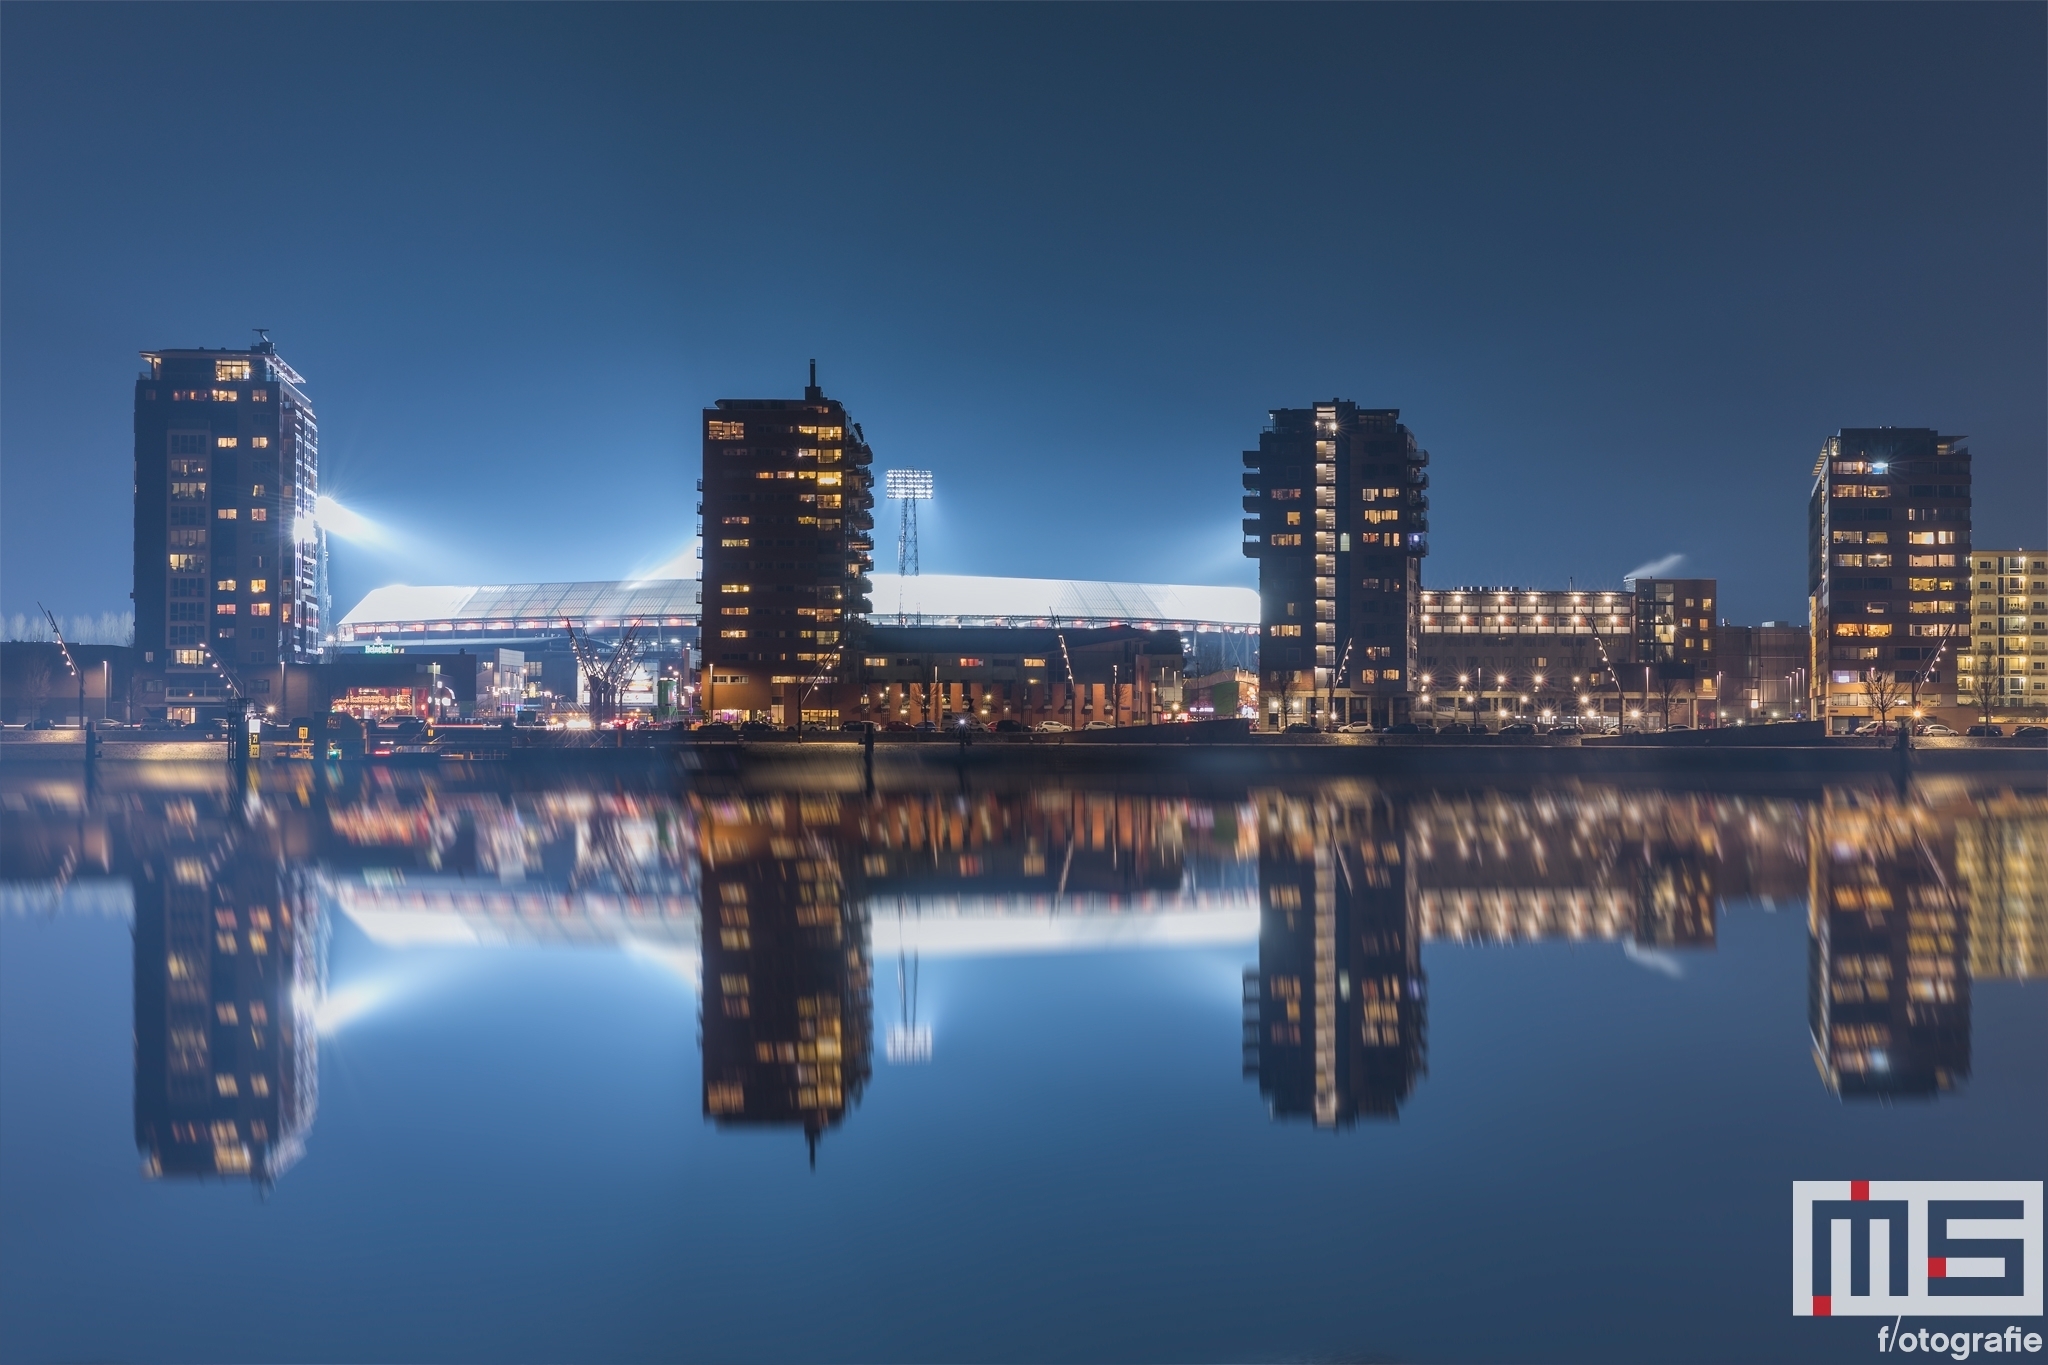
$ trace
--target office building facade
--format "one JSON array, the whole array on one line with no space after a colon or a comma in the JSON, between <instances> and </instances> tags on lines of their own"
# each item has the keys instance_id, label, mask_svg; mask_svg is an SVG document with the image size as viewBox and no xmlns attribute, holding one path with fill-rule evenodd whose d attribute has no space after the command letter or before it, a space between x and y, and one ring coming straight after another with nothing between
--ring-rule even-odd
<instances>
[{"instance_id":1,"label":"office building facade","mask_svg":"<svg viewBox=\"0 0 2048 1365\"><path fill-rule=\"evenodd\" d=\"M281 688L286 666L319 662L323 652L324 555L313 515L319 487L317 419L299 377L266 340L247 350L167 350L147 352L135 393L134 605L146 714L192 720L238 693L257 702Z\"/></svg>"},{"instance_id":2,"label":"office building facade","mask_svg":"<svg viewBox=\"0 0 2048 1365\"><path fill-rule=\"evenodd\" d=\"M1528 589L1515 587L1465 587L1419 593L1419 717L1425 721L1500 724L1512 719L1555 720L1571 716L1619 717L1625 712L1623 688L1640 681L1624 669L1634 659L1636 594L1626 591Z\"/></svg>"},{"instance_id":3,"label":"office building facade","mask_svg":"<svg viewBox=\"0 0 2048 1365\"><path fill-rule=\"evenodd\" d=\"M1957 659L1959 705L1970 709L1973 719L1984 714L2037 724L2048 707L2048 550L1979 550L1971 553L1971 634L1967 645L1959 643Z\"/></svg>"},{"instance_id":4,"label":"office building facade","mask_svg":"<svg viewBox=\"0 0 2048 1365\"><path fill-rule=\"evenodd\" d=\"M1811 715L1826 718L1831 732L1848 732L1884 712L1902 714L1909 708L1953 705L1956 698L1954 652L1968 635L1971 551L1971 460L1961 438L1944 436L1930 428L1843 429L1827 439L1814 466L1809 508L1809 611L1813 654L1809 682Z\"/></svg>"},{"instance_id":5,"label":"office building facade","mask_svg":"<svg viewBox=\"0 0 2048 1365\"><path fill-rule=\"evenodd\" d=\"M726 399L703 411L703 471L700 508L703 555L701 628L703 707L709 713L795 725L805 716L836 723L848 680L846 661L856 625L872 609L872 453L841 402L823 396L813 368L803 399Z\"/></svg>"},{"instance_id":6,"label":"office building facade","mask_svg":"<svg viewBox=\"0 0 2048 1365\"><path fill-rule=\"evenodd\" d=\"M1764 723L1804 718L1807 692L1805 681L1810 663L1810 637L1805 624L1769 621L1753 626L1722 624L1716 628L1717 667L1721 670L1719 691L1722 723Z\"/></svg>"},{"instance_id":7,"label":"office building facade","mask_svg":"<svg viewBox=\"0 0 2048 1365\"><path fill-rule=\"evenodd\" d=\"M1262 707L1268 728L1301 721L1322 726L1355 719L1384 723L1406 720L1416 688L1415 669L1420 562L1427 553L1428 457L1394 410L1363 409L1349 402L1333 401L1306 408L1273 410L1257 450L1244 452L1244 554L1259 560L1261 609L1260 663Z\"/></svg>"}]
</instances>

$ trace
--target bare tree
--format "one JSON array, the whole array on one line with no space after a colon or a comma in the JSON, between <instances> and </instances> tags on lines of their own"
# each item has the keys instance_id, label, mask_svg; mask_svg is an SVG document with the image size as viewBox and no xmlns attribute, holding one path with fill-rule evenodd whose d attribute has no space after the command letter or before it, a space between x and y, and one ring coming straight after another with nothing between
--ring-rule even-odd
<instances>
[{"instance_id":1,"label":"bare tree","mask_svg":"<svg viewBox=\"0 0 2048 1365\"><path fill-rule=\"evenodd\" d=\"M1906 692L1906 684L1899 682L1894 671L1873 667L1865 671L1864 688L1870 705L1875 714L1880 733L1888 730L1890 712L1898 707Z\"/></svg>"},{"instance_id":2,"label":"bare tree","mask_svg":"<svg viewBox=\"0 0 2048 1365\"><path fill-rule=\"evenodd\" d=\"M35 657L30 660L24 672L22 683L22 691L28 705L28 721L32 723L42 718L42 707L53 691L53 675L49 661L40 657Z\"/></svg>"},{"instance_id":3,"label":"bare tree","mask_svg":"<svg viewBox=\"0 0 2048 1365\"><path fill-rule=\"evenodd\" d=\"M1971 704L1980 714L1981 723L1988 725L1999 700L1995 655L1980 650L1975 656L1975 668L1968 677L1966 694Z\"/></svg>"}]
</instances>

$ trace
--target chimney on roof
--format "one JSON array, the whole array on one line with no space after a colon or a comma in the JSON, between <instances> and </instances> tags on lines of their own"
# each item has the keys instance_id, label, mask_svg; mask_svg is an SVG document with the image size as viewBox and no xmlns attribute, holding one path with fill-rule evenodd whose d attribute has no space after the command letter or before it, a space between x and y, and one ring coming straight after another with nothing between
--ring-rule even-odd
<instances>
[{"instance_id":1,"label":"chimney on roof","mask_svg":"<svg viewBox=\"0 0 2048 1365\"><path fill-rule=\"evenodd\" d=\"M816 362L813 358L810 362L810 380L805 392L806 401L816 402L822 400L822 392L816 382Z\"/></svg>"}]
</instances>

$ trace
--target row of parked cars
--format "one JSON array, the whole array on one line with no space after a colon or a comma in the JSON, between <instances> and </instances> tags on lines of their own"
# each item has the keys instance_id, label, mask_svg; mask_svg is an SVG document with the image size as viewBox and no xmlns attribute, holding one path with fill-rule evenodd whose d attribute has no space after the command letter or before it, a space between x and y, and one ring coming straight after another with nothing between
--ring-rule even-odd
<instances>
[{"instance_id":1,"label":"row of parked cars","mask_svg":"<svg viewBox=\"0 0 2048 1365\"><path fill-rule=\"evenodd\" d=\"M1332 733L1359 734L1443 736L1464 735L1544 735L1562 738L1577 737L1583 733L1577 724L1562 724L1545 728L1527 722L1514 722L1490 731L1484 725L1455 722L1438 725L1420 722L1408 722L1377 726L1362 722L1354 722L1335 727ZM1322 728L1306 722L1293 722L1284 727L1284 733L1322 733ZM1689 726L1673 725L1670 730L1687 730Z\"/></svg>"},{"instance_id":2,"label":"row of parked cars","mask_svg":"<svg viewBox=\"0 0 2048 1365\"><path fill-rule=\"evenodd\" d=\"M835 726L805 726L804 735L860 735L870 731L880 734L945 734L978 733L1017 734L1035 733L1050 734L1072 733L1073 727L1060 721L1045 721L1033 726L1009 717L988 723L973 717L953 717L942 723L930 721L881 723L852 719ZM709 721L690 727L690 734L704 740L789 738L797 736L798 730L764 721L729 722ZM1082 730L1106 730L1115 728L1110 721L1092 720L1081 725Z\"/></svg>"}]
</instances>

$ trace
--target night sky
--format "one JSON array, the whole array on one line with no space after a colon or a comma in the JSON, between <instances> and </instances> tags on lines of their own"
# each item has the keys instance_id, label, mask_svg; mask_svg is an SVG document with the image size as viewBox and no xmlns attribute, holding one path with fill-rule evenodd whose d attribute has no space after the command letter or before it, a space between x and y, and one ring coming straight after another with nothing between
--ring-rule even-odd
<instances>
[{"instance_id":1,"label":"night sky","mask_svg":"<svg viewBox=\"0 0 2048 1365\"><path fill-rule=\"evenodd\" d=\"M693 538L698 410L721 396L798 396L810 357L888 466L932 467L940 494L923 521L926 570L1251 584L1238 544L1240 458L1270 409L1337 397L1398 409L1433 455L1431 584L1612 585L1637 565L1682 553L1684 573L1719 577L1730 619L1803 618L1805 501L1818 443L1839 426L1926 425L1973 438L1978 546L2048 543L2048 9L2038 6L1100 8L11 5L0 19L0 609L95 613L129 607L133 381L141 348L243 346L266 325L319 409L324 489L387 529L383 546L336 544L336 609L381 584L628 577L675 559ZM893 569L893 520L878 507L878 568Z\"/></svg>"}]
</instances>

